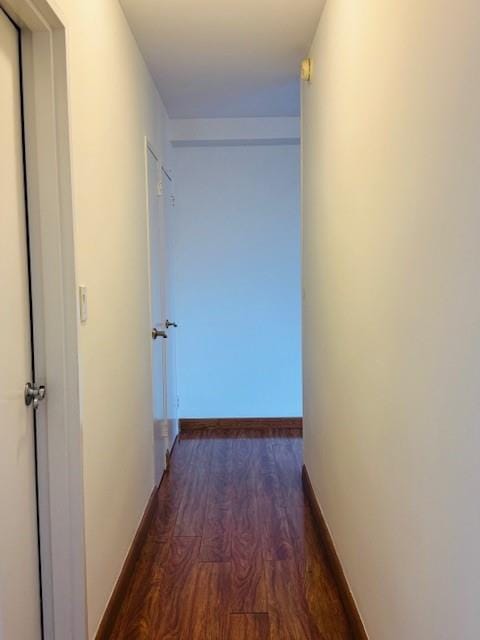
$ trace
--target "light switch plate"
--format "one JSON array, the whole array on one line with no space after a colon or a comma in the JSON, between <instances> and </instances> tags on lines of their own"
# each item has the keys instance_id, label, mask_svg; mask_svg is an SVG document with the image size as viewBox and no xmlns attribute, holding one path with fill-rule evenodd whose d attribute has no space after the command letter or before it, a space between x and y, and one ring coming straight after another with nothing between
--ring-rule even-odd
<instances>
[{"instance_id":1,"label":"light switch plate","mask_svg":"<svg viewBox=\"0 0 480 640\"><path fill-rule=\"evenodd\" d=\"M88 316L87 292L87 287L82 284L79 288L79 303L80 323L86 323Z\"/></svg>"}]
</instances>

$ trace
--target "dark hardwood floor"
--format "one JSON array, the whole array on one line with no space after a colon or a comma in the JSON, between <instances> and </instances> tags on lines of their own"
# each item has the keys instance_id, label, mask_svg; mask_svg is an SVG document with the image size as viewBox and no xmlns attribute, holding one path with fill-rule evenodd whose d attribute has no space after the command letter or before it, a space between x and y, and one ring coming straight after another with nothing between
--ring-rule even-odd
<instances>
[{"instance_id":1,"label":"dark hardwood floor","mask_svg":"<svg viewBox=\"0 0 480 640\"><path fill-rule=\"evenodd\" d=\"M164 477L156 497L156 512L113 629L111 639L195 640L352 640L346 617L323 551L318 542L310 509L303 495L301 475L302 459L302 442L299 431L229 430L199 431L180 436L175 447L169 472Z\"/></svg>"}]
</instances>

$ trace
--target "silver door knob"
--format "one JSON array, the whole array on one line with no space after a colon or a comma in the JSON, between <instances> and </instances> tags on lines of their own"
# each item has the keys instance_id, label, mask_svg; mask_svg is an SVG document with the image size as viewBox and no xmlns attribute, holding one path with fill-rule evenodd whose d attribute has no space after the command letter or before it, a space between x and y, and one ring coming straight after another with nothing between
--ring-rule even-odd
<instances>
[{"instance_id":1,"label":"silver door knob","mask_svg":"<svg viewBox=\"0 0 480 640\"><path fill-rule=\"evenodd\" d=\"M34 409L37 409L39 404L45 397L46 393L46 389L44 385L38 385L30 383L26 383L24 390L24 395L25 403L28 407L32 403Z\"/></svg>"},{"instance_id":2,"label":"silver door knob","mask_svg":"<svg viewBox=\"0 0 480 640\"><path fill-rule=\"evenodd\" d=\"M166 328L172 327L176 328L178 327L177 323L173 322L172 322L167 319L165 323Z\"/></svg>"},{"instance_id":3,"label":"silver door knob","mask_svg":"<svg viewBox=\"0 0 480 640\"><path fill-rule=\"evenodd\" d=\"M152 337L154 340L160 337L166 339L168 336L166 332L158 329L157 328L153 328L152 331Z\"/></svg>"}]
</instances>

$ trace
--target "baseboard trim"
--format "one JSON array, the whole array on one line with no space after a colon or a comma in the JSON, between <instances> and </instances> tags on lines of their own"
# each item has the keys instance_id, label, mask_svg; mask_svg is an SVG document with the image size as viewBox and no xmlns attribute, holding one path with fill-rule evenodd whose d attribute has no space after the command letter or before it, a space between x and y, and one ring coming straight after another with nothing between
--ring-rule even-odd
<instances>
[{"instance_id":1,"label":"baseboard trim","mask_svg":"<svg viewBox=\"0 0 480 640\"><path fill-rule=\"evenodd\" d=\"M130 548L101 621L99 628L95 636L95 640L108 640L112 637L113 629L121 607L122 603L125 599L128 587L133 574L137 560L146 541L147 535L155 513L155 500L159 485L157 485L153 490Z\"/></svg>"},{"instance_id":2,"label":"baseboard trim","mask_svg":"<svg viewBox=\"0 0 480 640\"><path fill-rule=\"evenodd\" d=\"M345 575L332 538L321 509L316 497L305 465L303 465L302 472L302 477L304 492L307 499L311 507L318 535L328 558L328 562L338 588L342 602L350 624L354 640L368 640L367 634Z\"/></svg>"},{"instance_id":3,"label":"baseboard trim","mask_svg":"<svg viewBox=\"0 0 480 640\"><path fill-rule=\"evenodd\" d=\"M181 418L179 422L180 433L184 433L198 430L213 429L302 429L303 425L303 418L299 417L280 417L276 418L213 418L209 419L199 418Z\"/></svg>"}]
</instances>

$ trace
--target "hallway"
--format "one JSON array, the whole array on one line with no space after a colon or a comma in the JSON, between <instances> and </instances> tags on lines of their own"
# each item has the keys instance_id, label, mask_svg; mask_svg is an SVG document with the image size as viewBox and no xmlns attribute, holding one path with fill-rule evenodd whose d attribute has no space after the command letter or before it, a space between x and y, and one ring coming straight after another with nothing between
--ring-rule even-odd
<instances>
[{"instance_id":1,"label":"hallway","mask_svg":"<svg viewBox=\"0 0 480 640\"><path fill-rule=\"evenodd\" d=\"M302 454L301 432L294 430L222 430L216 429L180 434L174 449L170 469L163 479L155 498L155 512L110 637L117 640L129 638L167 639L252 640L344 640L352 638L344 612L324 555L317 541L311 511L304 499L301 480Z\"/></svg>"}]
</instances>

